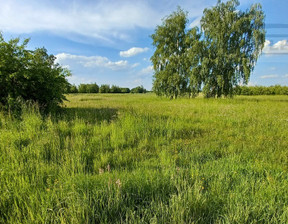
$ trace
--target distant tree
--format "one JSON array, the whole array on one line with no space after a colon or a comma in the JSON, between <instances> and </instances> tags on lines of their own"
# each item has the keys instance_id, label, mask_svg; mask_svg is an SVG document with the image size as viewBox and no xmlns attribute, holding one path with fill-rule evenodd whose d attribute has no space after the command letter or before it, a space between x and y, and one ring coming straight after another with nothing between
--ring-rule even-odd
<instances>
[{"instance_id":1,"label":"distant tree","mask_svg":"<svg viewBox=\"0 0 288 224\"><path fill-rule=\"evenodd\" d=\"M121 88L121 93L130 93L130 89L128 88Z\"/></svg>"},{"instance_id":2,"label":"distant tree","mask_svg":"<svg viewBox=\"0 0 288 224\"><path fill-rule=\"evenodd\" d=\"M99 92L102 93L109 93L110 91L110 85L104 84L102 84L99 89Z\"/></svg>"},{"instance_id":3,"label":"distant tree","mask_svg":"<svg viewBox=\"0 0 288 224\"><path fill-rule=\"evenodd\" d=\"M65 93L78 93L78 89L76 85L73 85L69 83L67 86Z\"/></svg>"},{"instance_id":4,"label":"distant tree","mask_svg":"<svg viewBox=\"0 0 288 224\"><path fill-rule=\"evenodd\" d=\"M12 39L6 43L1 33L0 35L0 103L5 107L13 110L14 107L18 107L18 101L33 101L38 103L41 109L48 112L56 107L65 100L64 94L69 84L66 78L67 76L71 75L70 71L61 67L60 65L55 63L55 56L48 54L46 48L39 48L33 51L27 50L26 48L29 41L28 39L24 40L22 44L19 44L19 38Z\"/></svg>"},{"instance_id":5,"label":"distant tree","mask_svg":"<svg viewBox=\"0 0 288 224\"><path fill-rule=\"evenodd\" d=\"M121 93L121 88L119 86L113 85L112 85L109 92L112 93Z\"/></svg>"},{"instance_id":6,"label":"distant tree","mask_svg":"<svg viewBox=\"0 0 288 224\"><path fill-rule=\"evenodd\" d=\"M86 89L87 93L99 93L99 86L95 83L91 84L86 84Z\"/></svg>"},{"instance_id":7,"label":"distant tree","mask_svg":"<svg viewBox=\"0 0 288 224\"><path fill-rule=\"evenodd\" d=\"M133 93L145 93L148 91L142 86L138 86L134 88L132 88L130 92Z\"/></svg>"},{"instance_id":8,"label":"distant tree","mask_svg":"<svg viewBox=\"0 0 288 224\"><path fill-rule=\"evenodd\" d=\"M76 85L72 85L71 84L69 93L78 93L78 89Z\"/></svg>"},{"instance_id":9,"label":"distant tree","mask_svg":"<svg viewBox=\"0 0 288 224\"><path fill-rule=\"evenodd\" d=\"M85 84L80 84L78 87L78 92L81 93L87 93L87 85Z\"/></svg>"}]
</instances>

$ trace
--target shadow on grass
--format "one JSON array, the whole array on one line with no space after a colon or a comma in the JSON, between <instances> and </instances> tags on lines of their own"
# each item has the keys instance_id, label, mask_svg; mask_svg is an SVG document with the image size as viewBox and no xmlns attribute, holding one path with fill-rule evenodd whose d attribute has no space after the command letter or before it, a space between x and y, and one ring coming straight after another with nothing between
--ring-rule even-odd
<instances>
[{"instance_id":1,"label":"shadow on grass","mask_svg":"<svg viewBox=\"0 0 288 224\"><path fill-rule=\"evenodd\" d=\"M87 123L94 124L104 122L102 121L110 122L113 120L117 119L118 115L118 110L114 108L61 108L59 112L55 117L56 121L62 119L60 120L65 120L69 122L78 119L84 120Z\"/></svg>"}]
</instances>

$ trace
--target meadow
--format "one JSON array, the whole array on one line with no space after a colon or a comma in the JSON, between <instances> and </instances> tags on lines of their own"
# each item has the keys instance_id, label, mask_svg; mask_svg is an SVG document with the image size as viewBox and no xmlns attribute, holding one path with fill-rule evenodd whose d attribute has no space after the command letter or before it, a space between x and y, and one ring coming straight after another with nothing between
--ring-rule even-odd
<instances>
[{"instance_id":1,"label":"meadow","mask_svg":"<svg viewBox=\"0 0 288 224\"><path fill-rule=\"evenodd\" d=\"M61 112L42 117L34 106L24 109L20 120L1 111L0 116L0 223L146 223L288 223L288 96L238 96L231 99L184 99L170 100L150 94L69 94Z\"/></svg>"}]
</instances>

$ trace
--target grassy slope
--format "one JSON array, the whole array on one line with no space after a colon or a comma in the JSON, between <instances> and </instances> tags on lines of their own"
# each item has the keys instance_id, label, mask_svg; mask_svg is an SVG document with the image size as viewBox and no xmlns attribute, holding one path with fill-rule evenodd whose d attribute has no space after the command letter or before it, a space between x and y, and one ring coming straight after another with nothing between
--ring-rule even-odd
<instances>
[{"instance_id":1,"label":"grassy slope","mask_svg":"<svg viewBox=\"0 0 288 224\"><path fill-rule=\"evenodd\" d=\"M25 112L22 121L16 121L0 113L0 223L164 223L288 223L288 96L237 97L233 99L181 99L174 101L158 98L151 94L141 95L106 95L68 95L69 101L60 115L42 119L37 113Z\"/></svg>"}]
</instances>

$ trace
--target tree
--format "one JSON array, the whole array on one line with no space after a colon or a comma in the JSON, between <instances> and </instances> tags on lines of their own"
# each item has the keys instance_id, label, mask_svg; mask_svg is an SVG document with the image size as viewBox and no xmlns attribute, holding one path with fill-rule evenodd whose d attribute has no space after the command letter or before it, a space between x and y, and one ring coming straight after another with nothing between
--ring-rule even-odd
<instances>
[{"instance_id":1,"label":"tree","mask_svg":"<svg viewBox=\"0 0 288 224\"><path fill-rule=\"evenodd\" d=\"M39 48L33 51L28 50L26 49L29 39L24 40L22 44L19 44L19 38L12 39L6 43L1 33L0 35L0 103L6 108L12 109L16 107L19 107L18 100L23 101L30 101L37 102L40 108L45 111L50 111L56 107L65 100L64 94L69 84L66 77L72 74L68 70L63 68L58 64L55 63L55 56L48 54L46 48Z\"/></svg>"},{"instance_id":2,"label":"tree","mask_svg":"<svg viewBox=\"0 0 288 224\"><path fill-rule=\"evenodd\" d=\"M226 3L224 3L219 0L216 6L210 9L205 9L204 14L201 20L201 25L204 35L205 54L201 58L201 66L200 73L205 73L203 81L204 85L203 91L206 97L218 97L232 95L233 93L233 88L240 83L247 84L251 74L256 64L258 58L264 46L265 38L264 19L265 17L260 4L252 5L250 9L243 12L236 9L240 2L237 0L231 0Z\"/></svg>"},{"instance_id":3,"label":"tree","mask_svg":"<svg viewBox=\"0 0 288 224\"><path fill-rule=\"evenodd\" d=\"M128 88L124 88L126 87L122 88L121 89L121 93L130 93L130 89Z\"/></svg>"},{"instance_id":4,"label":"tree","mask_svg":"<svg viewBox=\"0 0 288 224\"><path fill-rule=\"evenodd\" d=\"M158 95L164 95L168 97L175 98L180 95L186 91L187 81L186 73L185 54L187 49L186 40L186 33L185 33L187 22L188 22L186 13L182 9L178 8L178 10L167 17L163 22L161 26L157 26L155 33L151 37L153 40L153 44L156 48L156 49L151 59L155 71L153 85L153 91Z\"/></svg>"},{"instance_id":5,"label":"tree","mask_svg":"<svg viewBox=\"0 0 288 224\"><path fill-rule=\"evenodd\" d=\"M87 93L87 85L85 84L80 84L78 88L78 92L81 93Z\"/></svg>"},{"instance_id":6,"label":"tree","mask_svg":"<svg viewBox=\"0 0 288 224\"><path fill-rule=\"evenodd\" d=\"M121 93L121 88L119 86L113 85L112 85L109 92L112 93Z\"/></svg>"},{"instance_id":7,"label":"tree","mask_svg":"<svg viewBox=\"0 0 288 224\"><path fill-rule=\"evenodd\" d=\"M78 93L78 89L76 85L71 85L69 89L69 92L67 93Z\"/></svg>"},{"instance_id":8,"label":"tree","mask_svg":"<svg viewBox=\"0 0 288 224\"><path fill-rule=\"evenodd\" d=\"M99 93L99 86L95 83L91 83L93 84L86 84L86 87L87 93Z\"/></svg>"},{"instance_id":9,"label":"tree","mask_svg":"<svg viewBox=\"0 0 288 224\"><path fill-rule=\"evenodd\" d=\"M202 89L205 97L221 97L223 94L225 97L233 95L234 87L240 84L247 84L263 47L265 42L264 15L260 4L252 5L250 9L243 12L236 9L239 4L238 0L231 0L225 3L218 0L217 6L204 10L204 14L201 20L201 31L196 27L187 30L187 14L180 8L164 19L162 25L157 27L154 34L151 36L156 49L151 59L154 69L153 91L158 95L164 95L171 98L175 98L186 93L195 97Z\"/></svg>"},{"instance_id":10,"label":"tree","mask_svg":"<svg viewBox=\"0 0 288 224\"><path fill-rule=\"evenodd\" d=\"M140 86L138 86L134 88L132 88L130 92L133 93L146 93L147 91L142 85Z\"/></svg>"},{"instance_id":11,"label":"tree","mask_svg":"<svg viewBox=\"0 0 288 224\"><path fill-rule=\"evenodd\" d=\"M109 93L110 91L110 85L106 84L102 84L99 89L99 93Z\"/></svg>"}]
</instances>

